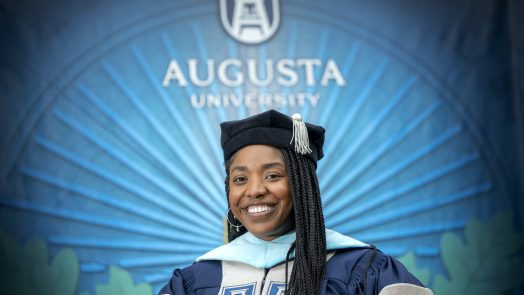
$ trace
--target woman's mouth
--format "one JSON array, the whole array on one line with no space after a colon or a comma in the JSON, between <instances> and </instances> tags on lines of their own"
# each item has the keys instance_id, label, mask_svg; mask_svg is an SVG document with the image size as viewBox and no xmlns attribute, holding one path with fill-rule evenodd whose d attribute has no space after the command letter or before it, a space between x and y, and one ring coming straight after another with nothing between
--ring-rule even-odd
<instances>
[{"instance_id":1,"label":"woman's mouth","mask_svg":"<svg viewBox=\"0 0 524 295\"><path fill-rule=\"evenodd\" d=\"M276 207L276 205L253 205L242 209L242 211L248 215L253 216L260 216L265 215L274 211Z\"/></svg>"}]
</instances>

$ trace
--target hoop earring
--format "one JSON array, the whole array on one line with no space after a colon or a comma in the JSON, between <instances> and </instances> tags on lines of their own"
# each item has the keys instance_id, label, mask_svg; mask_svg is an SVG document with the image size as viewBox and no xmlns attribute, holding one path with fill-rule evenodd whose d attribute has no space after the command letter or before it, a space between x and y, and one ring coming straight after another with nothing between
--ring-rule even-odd
<instances>
[{"instance_id":1,"label":"hoop earring","mask_svg":"<svg viewBox=\"0 0 524 295\"><path fill-rule=\"evenodd\" d=\"M236 225L232 222L231 222L229 218L229 214L233 215L233 217L236 221L237 220L234 216L231 211L231 208L228 208L227 216L227 220L230 226L235 228L238 233L240 231L238 230L244 226L240 223L240 225Z\"/></svg>"}]
</instances>

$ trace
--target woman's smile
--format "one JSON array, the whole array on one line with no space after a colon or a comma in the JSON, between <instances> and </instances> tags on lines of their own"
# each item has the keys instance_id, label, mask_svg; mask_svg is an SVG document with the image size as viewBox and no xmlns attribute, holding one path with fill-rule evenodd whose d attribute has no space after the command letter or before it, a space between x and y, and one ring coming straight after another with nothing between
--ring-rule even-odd
<instances>
[{"instance_id":1,"label":"woman's smile","mask_svg":"<svg viewBox=\"0 0 524 295\"><path fill-rule=\"evenodd\" d=\"M247 215L252 218L259 217L266 217L271 216L272 213L275 212L277 205L275 204L263 204L259 205L251 205L247 207L241 209L242 213Z\"/></svg>"}]
</instances>

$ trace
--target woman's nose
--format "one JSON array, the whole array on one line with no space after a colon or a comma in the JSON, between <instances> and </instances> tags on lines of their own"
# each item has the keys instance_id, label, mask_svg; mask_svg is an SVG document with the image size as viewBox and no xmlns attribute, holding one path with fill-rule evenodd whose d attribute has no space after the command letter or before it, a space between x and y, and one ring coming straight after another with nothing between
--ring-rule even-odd
<instances>
[{"instance_id":1,"label":"woman's nose","mask_svg":"<svg viewBox=\"0 0 524 295\"><path fill-rule=\"evenodd\" d=\"M256 198L261 197L267 192L267 189L263 180L257 179L252 179L249 181L248 188L248 196Z\"/></svg>"}]
</instances>

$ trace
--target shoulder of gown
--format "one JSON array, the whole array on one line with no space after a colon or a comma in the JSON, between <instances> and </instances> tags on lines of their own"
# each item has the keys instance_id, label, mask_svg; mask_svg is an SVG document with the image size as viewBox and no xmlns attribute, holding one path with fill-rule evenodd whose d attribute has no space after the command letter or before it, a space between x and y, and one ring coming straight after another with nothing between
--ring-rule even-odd
<instances>
[{"instance_id":1,"label":"shoulder of gown","mask_svg":"<svg viewBox=\"0 0 524 295\"><path fill-rule=\"evenodd\" d=\"M364 247L366 248L338 250L334 256L329 260L326 266L325 281L323 287L331 290L326 290L325 294L377 294L385 287L392 284L405 283L423 287L425 286L407 270L399 261L392 257L385 254L373 247ZM332 292L338 288L341 292Z\"/></svg>"},{"instance_id":2,"label":"shoulder of gown","mask_svg":"<svg viewBox=\"0 0 524 295\"><path fill-rule=\"evenodd\" d=\"M186 295L193 294L198 290L209 289L210 293L208 294L218 294L218 289L220 288L222 277L221 261L201 261L184 268L175 270L170 280L158 293L159 295L168 294Z\"/></svg>"}]
</instances>

